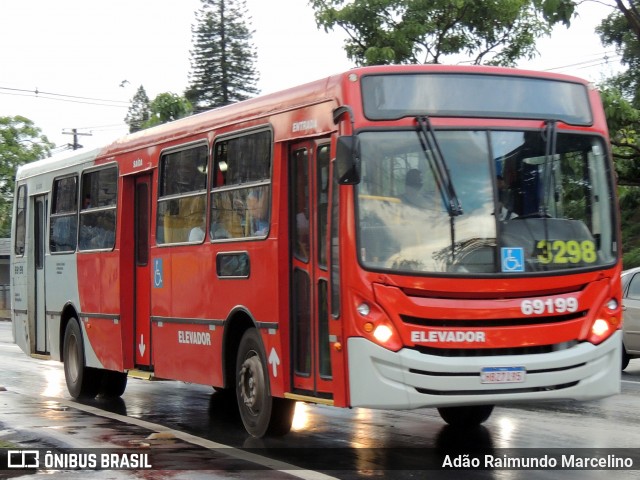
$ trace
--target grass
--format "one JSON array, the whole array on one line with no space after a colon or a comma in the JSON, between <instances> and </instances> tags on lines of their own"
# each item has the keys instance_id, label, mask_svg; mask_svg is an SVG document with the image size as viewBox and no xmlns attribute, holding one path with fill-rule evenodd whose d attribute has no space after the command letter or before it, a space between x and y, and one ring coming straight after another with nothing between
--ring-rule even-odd
<instances>
[{"instance_id":1,"label":"grass","mask_svg":"<svg viewBox=\"0 0 640 480\"><path fill-rule=\"evenodd\" d=\"M6 441L0 439L0 448L20 448L19 445Z\"/></svg>"}]
</instances>

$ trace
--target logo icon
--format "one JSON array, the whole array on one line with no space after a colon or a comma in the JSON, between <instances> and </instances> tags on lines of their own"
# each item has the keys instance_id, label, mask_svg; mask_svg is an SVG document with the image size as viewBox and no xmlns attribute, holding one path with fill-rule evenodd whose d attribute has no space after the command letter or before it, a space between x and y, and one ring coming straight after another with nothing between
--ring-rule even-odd
<instances>
[{"instance_id":1,"label":"logo icon","mask_svg":"<svg viewBox=\"0 0 640 480\"><path fill-rule=\"evenodd\" d=\"M16 468L20 469L35 468L39 467L39 450L8 450L7 453L7 464L8 468Z\"/></svg>"},{"instance_id":2,"label":"logo icon","mask_svg":"<svg viewBox=\"0 0 640 480\"><path fill-rule=\"evenodd\" d=\"M503 272L525 272L524 255L524 249L520 247L502 247L501 250L501 264Z\"/></svg>"},{"instance_id":3,"label":"logo icon","mask_svg":"<svg viewBox=\"0 0 640 480\"><path fill-rule=\"evenodd\" d=\"M163 263L161 258L155 258L154 261L154 288L163 288Z\"/></svg>"}]
</instances>

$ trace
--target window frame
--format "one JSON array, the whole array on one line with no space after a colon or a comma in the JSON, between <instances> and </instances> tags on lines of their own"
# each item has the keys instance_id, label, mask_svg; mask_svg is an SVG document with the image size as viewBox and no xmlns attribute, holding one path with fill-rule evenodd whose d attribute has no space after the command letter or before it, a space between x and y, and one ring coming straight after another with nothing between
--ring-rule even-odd
<instances>
[{"instance_id":1,"label":"window frame","mask_svg":"<svg viewBox=\"0 0 640 480\"><path fill-rule=\"evenodd\" d=\"M269 235L272 223L272 210L274 154L275 145L273 128L269 125L262 125L246 130L233 132L216 138L211 148L211 183L208 193L209 198L208 221L208 233L212 243L245 241L266 239ZM244 225L244 234L238 236L220 237L216 238L211 229L214 223L213 214L215 204L213 195L237 192L248 192L244 197L244 201L253 192L259 189L263 191L266 187L267 194L266 215L268 219L268 224L265 231L259 234L248 234ZM268 133L269 139L268 177L237 183L226 183L217 186L218 173L227 170L228 164L223 171L220 167L221 162L216 153L216 148L222 143L259 134ZM232 213L236 210L232 207Z\"/></svg>"},{"instance_id":2,"label":"window frame","mask_svg":"<svg viewBox=\"0 0 640 480\"><path fill-rule=\"evenodd\" d=\"M16 194L16 201L15 214L13 246L14 255L20 257L24 257L26 250L27 204L28 194L27 185L23 184L18 186ZM18 251L18 245L20 238L22 250ZM20 200L22 200L22 207L20 204ZM20 217L19 213L22 213L22 217ZM23 228L20 230L20 225Z\"/></svg>"},{"instance_id":3,"label":"window frame","mask_svg":"<svg viewBox=\"0 0 640 480\"><path fill-rule=\"evenodd\" d=\"M80 177L79 200L83 199L85 183L85 175L89 175L104 170L115 169L115 182L116 190L113 205L86 208L78 202L78 224L77 233L78 237L76 245L77 252L114 251L117 237L117 219L119 191L119 171L117 162L110 162L110 163L88 168L82 171ZM99 248L81 248L82 220L83 214L85 216L97 213L107 212L108 211L114 211L113 244L111 247Z\"/></svg>"},{"instance_id":4,"label":"window frame","mask_svg":"<svg viewBox=\"0 0 640 480\"><path fill-rule=\"evenodd\" d=\"M79 207L78 203L80 181L78 171L73 173L62 175L54 178L52 182L51 199L48 215L48 246L50 254L55 255L69 254L77 252L78 242L78 217ZM68 218L75 218L75 232L70 237L74 242L73 248L65 250L52 250L52 231L57 219ZM58 189L59 182L71 178L75 178L75 192L74 207L73 211L59 213L54 211L54 207L57 207Z\"/></svg>"},{"instance_id":5,"label":"window frame","mask_svg":"<svg viewBox=\"0 0 640 480\"><path fill-rule=\"evenodd\" d=\"M637 289L637 284L640 283L640 273L633 273L628 283L627 290L626 298L630 300L640 300L640 295L636 295L636 289L632 290L635 286Z\"/></svg>"},{"instance_id":6,"label":"window frame","mask_svg":"<svg viewBox=\"0 0 640 480\"><path fill-rule=\"evenodd\" d=\"M160 152L158 163L158 174L155 221L156 223L155 233L156 245L160 247L168 247L178 245L198 245L203 243L207 236L208 208L209 172L211 160L211 150L207 140L199 140L171 147ZM200 190L195 190L182 193L178 193L162 194L163 179L166 171L166 157L190 150L196 150L204 147L205 159L204 165L206 178L204 188ZM181 241L163 241L166 234L166 226L164 220L161 221L160 215L166 215L166 211L161 207L164 202L168 204L173 201L185 199L191 199L203 196L204 200L204 206L203 215L204 219L203 230L203 238L196 240L189 240L187 235L187 240ZM160 229L164 229L165 231L160 235ZM192 227L191 230L195 229L197 227ZM181 218L178 214L176 217Z\"/></svg>"}]
</instances>

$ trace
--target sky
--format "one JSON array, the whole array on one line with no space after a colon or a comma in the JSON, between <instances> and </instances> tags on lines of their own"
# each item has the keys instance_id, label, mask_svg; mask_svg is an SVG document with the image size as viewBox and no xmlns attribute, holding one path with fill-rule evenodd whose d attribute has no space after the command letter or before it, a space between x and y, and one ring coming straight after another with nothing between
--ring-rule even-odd
<instances>
[{"instance_id":1,"label":"sky","mask_svg":"<svg viewBox=\"0 0 640 480\"><path fill-rule=\"evenodd\" d=\"M88 148L101 146L127 133L128 129L124 121L130 101L141 84L151 99L163 92L183 93L187 86L190 68L191 28L201 0L0 0L0 116L22 115L32 120L52 142L61 147L73 141L72 136L61 132L77 128L79 143ZM262 93L269 93L347 70L355 65L346 58L343 46L345 34L338 30L328 33L318 29L306 0L246 0L254 33L253 40L258 52L257 69L260 75L258 86ZM570 28L556 27L550 37L538 41L539 58L520 62L519 67L570 74L598 82L619 69L619 56L612 50L603 48L593 28L612 10L597 2L586 2L580 6Z\"/></svg>"}]
</instances>

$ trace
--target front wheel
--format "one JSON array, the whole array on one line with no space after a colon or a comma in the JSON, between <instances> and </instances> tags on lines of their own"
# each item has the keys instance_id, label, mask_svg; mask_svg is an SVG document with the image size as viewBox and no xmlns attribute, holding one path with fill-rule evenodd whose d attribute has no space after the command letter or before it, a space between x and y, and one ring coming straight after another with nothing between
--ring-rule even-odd
<instances>
[{"instance_id":1,"label":"front wheel","mask_svg":"<svg viewBox=\"0 0 640 480\"><path fill-rule=\"evenodd\" d=\"M127 373L108 370L104 370L101 383L98 394L102 397L109 398L117 398L123 395L126 389L128 377Z\"/></svg>"},{"instance_id":2,"label":"front wheel","mask_svg":"<svg viewBox=\"0 0 640 480\"><path fill-rule=\"evenodd\" d=\"M63 349L64 372L68 390L72 397L78 399L83 398L93 398L98 394L101 384L103 371L85 366L85 359L84 346L80 327L76 319L72 318L68 323L65 330Z\"/></svg>"},{"instance_id":3,"label":"front wheel","mask_svg":"<svg viewBox=\"0 0 640 480\"><path fill-rule=\"evenodd\" d=\"M290 431L295 407L295 401L279 398L273 398L271 394L265 353L260 336L256 329L252 328L244 333L239 346L236 365L236 396L242 421L248 433L255 437L260 438L268 434L273 435L284 435Z\"/></svg>"},{"instance_id":4,"label":"front wheel","mask_svg":"<svg viewBox=\"0 0 640 480\"><path fill-rule=\"evenodd\" d=\"M474 406L442 407L437 409L441 417L445 422L454 427L475 427L487 420L490 416L494 408L494 405L476 405Z\"/></svg>"}]
</instances>

